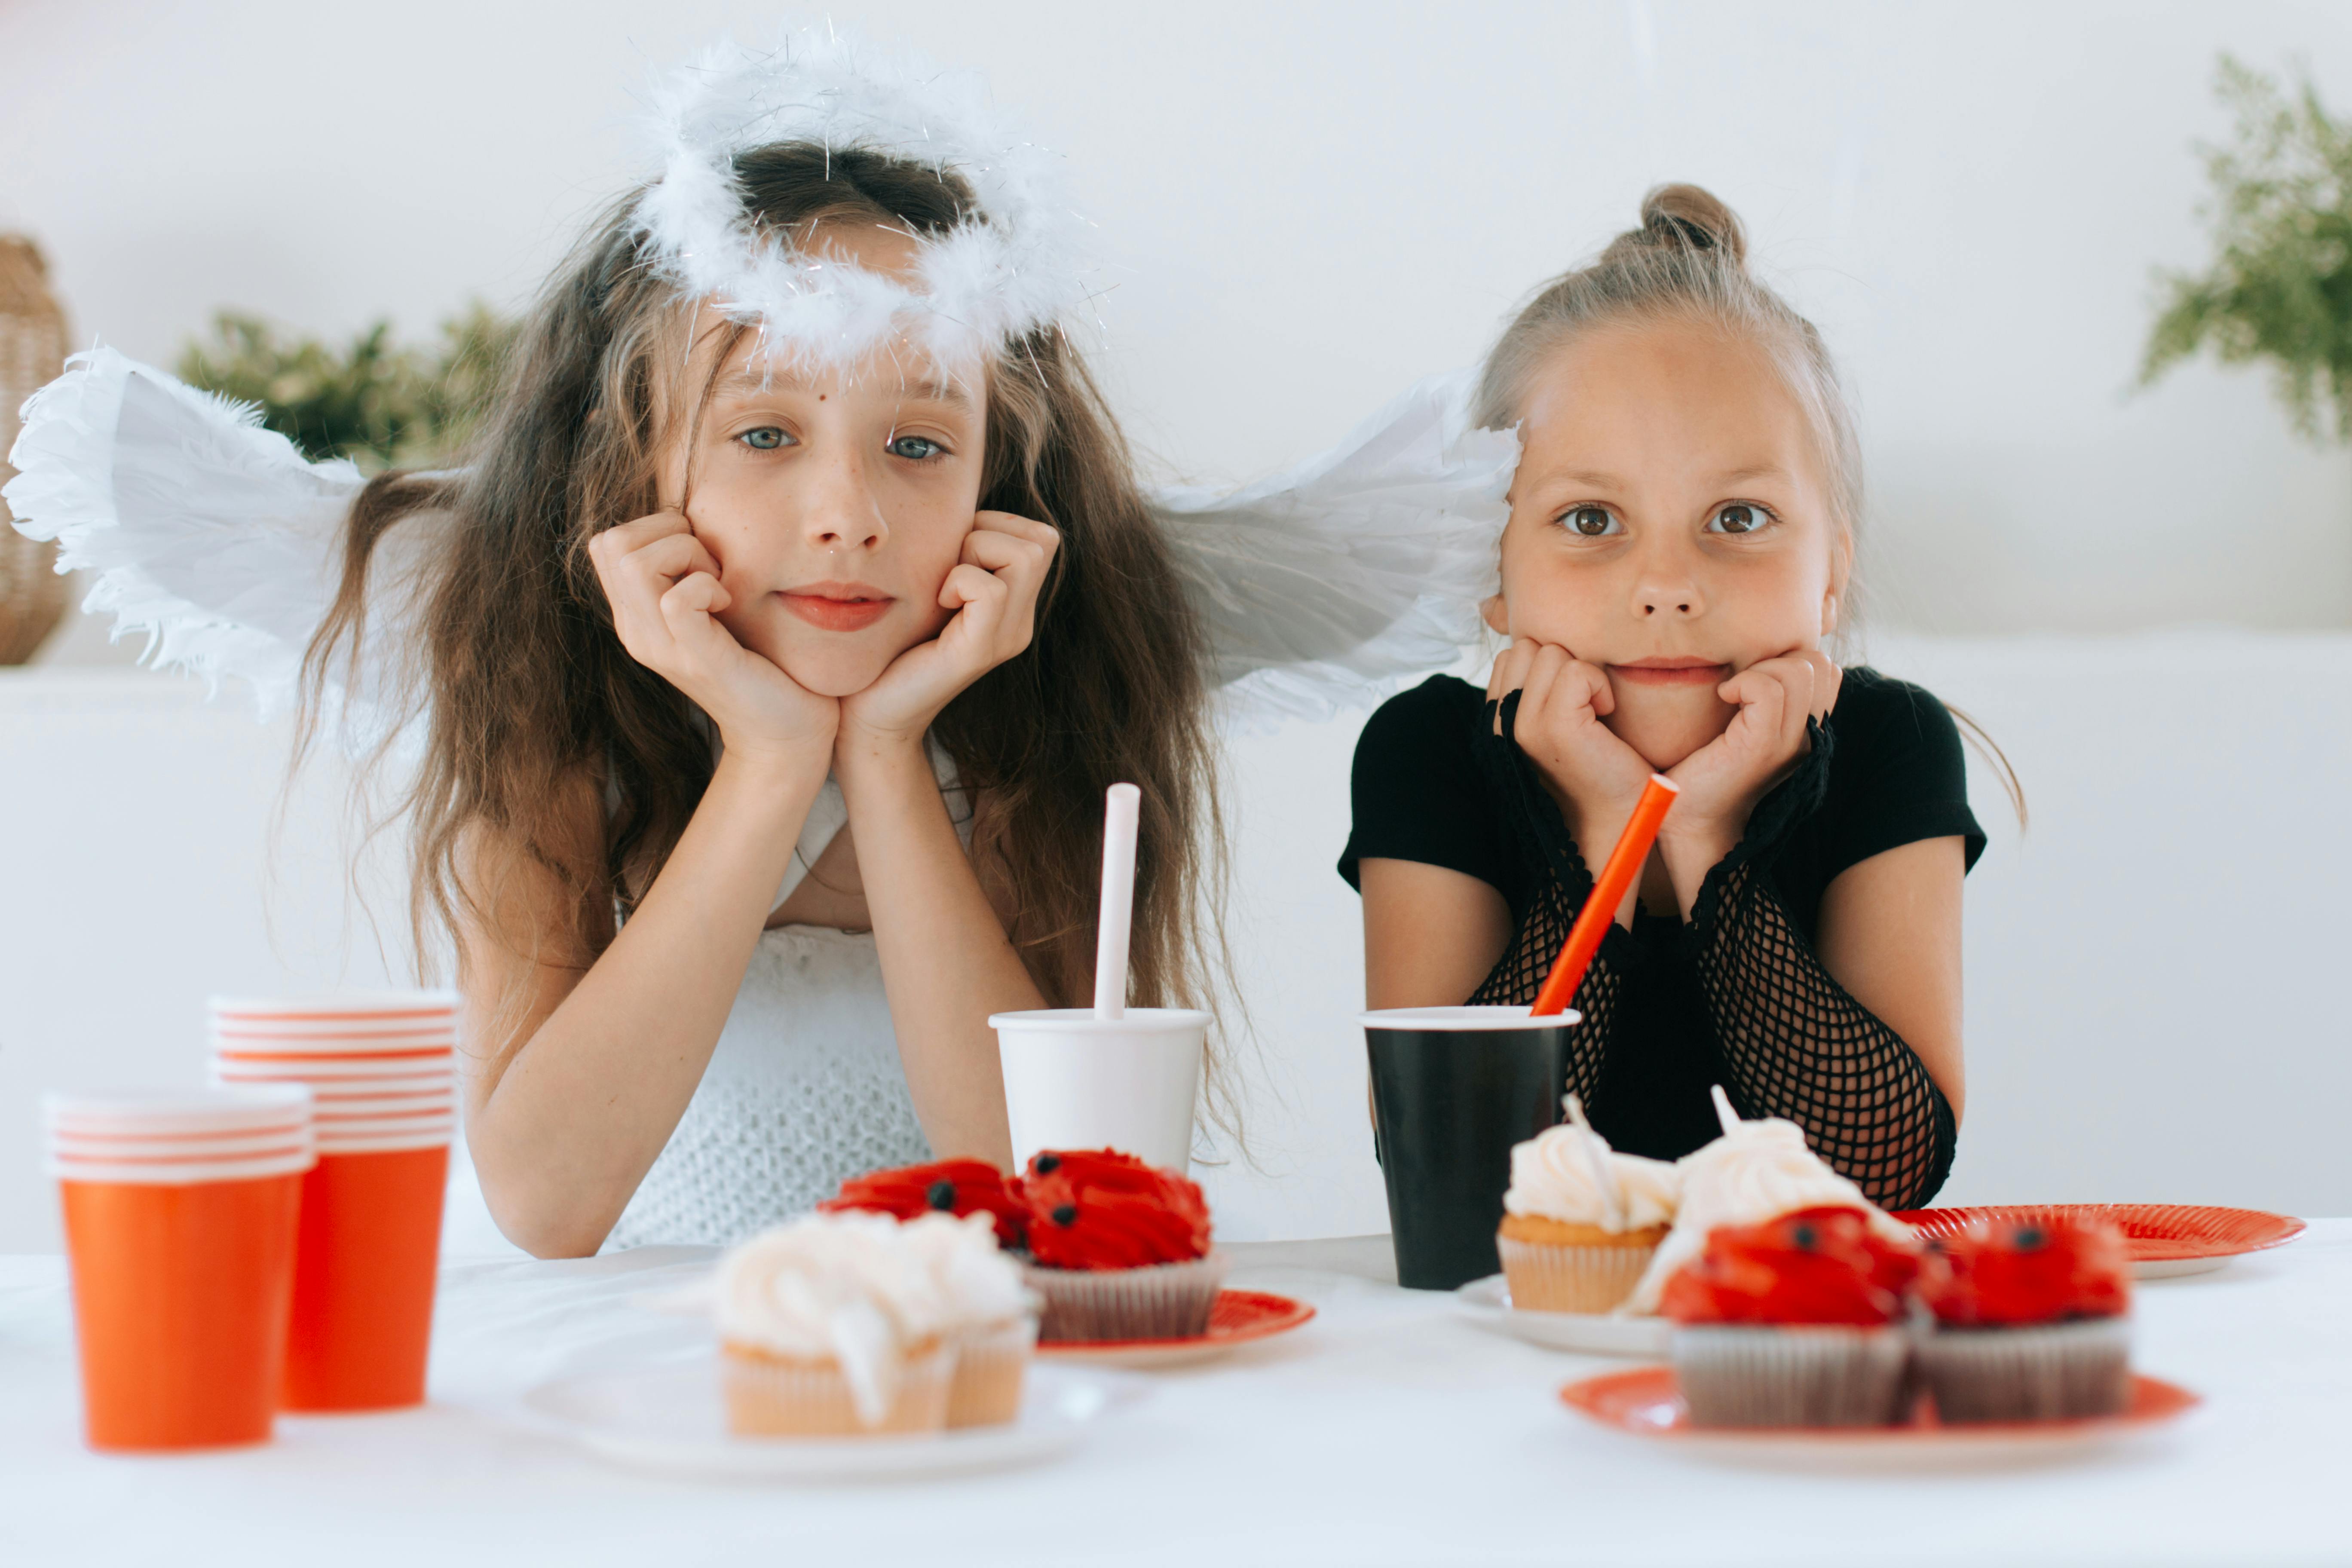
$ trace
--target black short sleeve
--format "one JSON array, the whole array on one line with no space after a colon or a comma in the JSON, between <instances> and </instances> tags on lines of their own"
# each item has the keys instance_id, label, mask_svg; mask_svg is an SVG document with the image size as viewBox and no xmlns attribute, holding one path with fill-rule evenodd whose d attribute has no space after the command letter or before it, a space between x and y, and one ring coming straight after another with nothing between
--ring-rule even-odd
<instances>
[{"instance_id":1,"label":"black short sleeve","mask_svg":"<svg viewBox=\"0 0 2352 1568\"><path fill-rule=\"evenodd\" d=\"M1967 866L1973 867L1987 839L1968 802L1965 751L1957 723L1944 703L1921 688L1863 668L1850 670L1832 720L1836 733L1832 795L1820 816L1820 877L1823 887L1845 868L1901 845L1943 837L1962 837Z\"/></svg>"},{"instance_id":2,"label":"black short sleeve","mask_svg":"<svg viewBox=\"0 0 2352 1568\"><path fill-rule=\"evenodd\" d=\"M1404 859L1454 869L1497 888L1515 912L1521 907L1531 870L1508 851L1505 826L1478 768L1474 744L1486 705L1484 690L1453 677L1438 676L1388 700L1368 721L1356 748L1351 776L1352 829L1338 869L1349 885L1360 888L1359 863L1364 858Z\"/></svg>"}]
</instances>

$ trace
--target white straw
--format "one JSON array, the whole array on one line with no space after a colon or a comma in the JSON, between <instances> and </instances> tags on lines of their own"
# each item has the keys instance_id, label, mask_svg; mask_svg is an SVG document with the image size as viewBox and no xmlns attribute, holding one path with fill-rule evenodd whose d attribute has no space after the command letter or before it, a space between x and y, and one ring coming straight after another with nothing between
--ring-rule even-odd
<instances>
[{"instance_id":1,"label":"white straw","mask_svg":"<svg viewBox=\"0 0 2352 1568\"><path fill-rule=\"evenodd\" d=\"M1741 1123L1720 1084L1710 1086L1711 1097L1724 1132L1727 1135L1736 1132Z\"/></svg>"},{"instance_id":2,"label":"white straw","mask_svg":"<svg viewBox=\"0 0 2352 1568\"><path fill-rule=\"evenodd\" d=\"M1114 1021L1123 1018L1128 980L1132 907L1140 790L1130 783L1113 784L1108 790L1094 1009L1097 1018Z\"/></svg>"}]
</instances>

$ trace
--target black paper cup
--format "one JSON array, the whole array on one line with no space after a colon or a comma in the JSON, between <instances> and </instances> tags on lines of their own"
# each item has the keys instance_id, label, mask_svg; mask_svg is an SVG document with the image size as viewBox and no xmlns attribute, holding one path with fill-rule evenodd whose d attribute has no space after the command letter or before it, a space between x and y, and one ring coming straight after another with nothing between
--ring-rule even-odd
<instances>
[{"instance_id":1,"label":"black paper cup","mask_svg":"<svg viewBox=\"0 0 2352 1568\"><path fill-rule=\"evenodd\" d=\"M1399 1009L1363 1013L1370 1069L1377 1154L1383 1168L1400 1285L1413 1289L1447 1289L1500 1271L1496 1243L1513 1147L1561 1121L1570 1038L1581 1016L1572 1009L1538 1020L1522 1005Z\"/></svg>"}]
</instances>

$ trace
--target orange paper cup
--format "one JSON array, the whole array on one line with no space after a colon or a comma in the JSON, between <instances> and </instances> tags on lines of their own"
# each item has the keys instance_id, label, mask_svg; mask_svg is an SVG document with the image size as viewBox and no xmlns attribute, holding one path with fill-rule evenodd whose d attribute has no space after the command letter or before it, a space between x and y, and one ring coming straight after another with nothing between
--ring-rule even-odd
<instances>
[{"instance_id":1,"label":"orange paper cup","mask_svg":"<svg viewBox=\"0 0 2352 1568\"><path fill-rule=\"evenodd\" d=\"M49 1166L58 1182L68 1254L88 1443L100 1451L166 1450L259 1443L269 1439L287 1342L302 1172L313 1160L308 1134L272 1149L232 1152L215 1135L175 1143L163 1124L134 1155L122 1153L119 1140L93 1152L56 1131L53 1116ZM152 1100L142 1108L169 1121Z\"/></svg>"},{"instance_id":2,"label":"orange paper cup","mask_svg":"<svg viewBox=\"0 0 2352 1568\"><path fill-rule=\"evenodd\" d=\"M324 1152L303 1183L300 1224L283 1384L283 1409L308 1412L371 1410L415 1405L424 1400L448 1152L446 1131L438 1146L363 1152Z\"/></svg>"}]
</instances>

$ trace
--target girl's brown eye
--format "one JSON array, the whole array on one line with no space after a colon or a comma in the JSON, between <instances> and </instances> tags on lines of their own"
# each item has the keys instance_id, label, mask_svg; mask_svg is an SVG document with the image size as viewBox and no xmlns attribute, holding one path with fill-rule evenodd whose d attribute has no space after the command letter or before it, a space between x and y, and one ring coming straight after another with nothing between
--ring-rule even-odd
<instances>
[{"instance_id":1,"label":"girl's brown eye","mask_svg":"<svg viewBox=\"0 0 2352 1568\"><path fill-rule=\"evenodd\" d=\"M1720 507L1711 521L1710 531L1731 534L1746 534L1759 531L1769 520L1769 514L1759 508L1744 503L1731 503Z\"/></svg>"},{"instance_id":2,"label":"girl's brown eye","mask_svg":"<svg viewBox=\"0 0 2352 1568\"><path fill-rule=\"evenodd\" d=\"M1598 506L1581 506L1570 509L1560 520L1572 532L1583 537L1603 537L1621 530L1614 515L1605 508Z\"/></svg>"}]
</instances>

